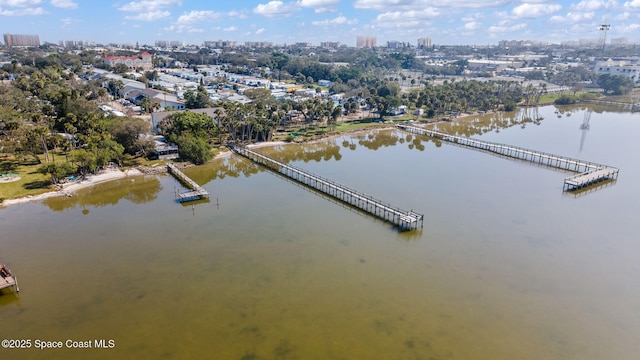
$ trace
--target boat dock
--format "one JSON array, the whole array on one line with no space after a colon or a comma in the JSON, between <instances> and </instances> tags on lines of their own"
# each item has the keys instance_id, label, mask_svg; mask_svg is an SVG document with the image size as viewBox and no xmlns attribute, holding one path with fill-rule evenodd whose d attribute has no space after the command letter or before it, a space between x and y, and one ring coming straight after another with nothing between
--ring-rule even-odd
<instances>
[{"instance_id":1,"label":"boat dock","mask_svg":"<svg viewBox=\"0 0 640 360\"><path fill-rule=\"evenodd\" d=\"M598 183L606 180L617 179L619 171L618 168L571 158L537 151L514 146L484 141L445 133L413 126L405 125L398 125L398 128L410 132L427 136L460 146L467 147L503 156L543 165L563 170L576 172L578 174L565 178L563 190L565 191L578 189Z\"/></svg>"},{"instance_id":2,"label":"boat dock","mask_svg":"<svg viewBox=\"0 0 640 360\"><path fill-rule=\"evenodd\" d=\"M209 198L209 194L207 190L203 188L188 177L180 170L174 165L168 162L167 166L169 173L170 173L189 188L192 190L190 191L176 194L176 197L179 202L183 202L197 200L205 198Z\"/></svg>"},{"instance_id":3,"label":"boat dock","mask_svg":"<svg viewBox=\"0 0 640 360\"><path fill-rule=\"evenodd\" d=\"M16 293L20 291L18 286L17 279L10 271L8 268L7 268L2 264L0 264L0 290L6 288L13 288Z\"/></svg>"},{"instance_id":4,"label":"boat dock","mask_svg":"<svg viewBox=\"0 0 640 360\"><path fill-rule=\"evenodd\" d=\"M314 189L342 202L369 213L396 226L402 231L416 230L418 226L423 227L424 215L416 213L412 210L408 211L392 206L375 199L370 196L348 188L333 181L280 162L242 146L236 145L230 147L233 152L264 166L290 179Z\"/></svg>"}]
</instances>

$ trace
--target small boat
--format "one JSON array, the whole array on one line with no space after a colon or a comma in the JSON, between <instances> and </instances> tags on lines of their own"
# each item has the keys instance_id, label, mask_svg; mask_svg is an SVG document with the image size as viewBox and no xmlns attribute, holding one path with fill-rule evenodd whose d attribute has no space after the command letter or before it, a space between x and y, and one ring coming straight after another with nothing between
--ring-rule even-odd
<instances>
[{"instance_id":1,"label":"small boat","mask_svg":"<svg viewBox=\"0 0 640 360\"><path fill-rule=\"evenodd\" d=\"M19 289L17 279L6 266L0 263L0 290L6 288L12 288L17 292L19 292Z\"/></svg>"}]
</instances>

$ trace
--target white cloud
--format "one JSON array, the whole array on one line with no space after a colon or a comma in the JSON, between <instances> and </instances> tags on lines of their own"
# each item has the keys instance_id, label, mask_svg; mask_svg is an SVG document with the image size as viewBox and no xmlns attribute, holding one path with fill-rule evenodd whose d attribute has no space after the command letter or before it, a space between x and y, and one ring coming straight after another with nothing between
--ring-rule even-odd
<instances>
[{"instance_id":1,"label":"white cloud","mask_svg":"<svg viewBox=\"0 0 640 360\"><path fill-rule=\"evenodd\" d=\"M13 10L5 10L1 8L0 9L0 16L15 16L36 15L42 15L46 13L42 7L38 7L34 8L24 8Z\"/></svg>"},{"instance_id":2,"label":"white cloud","mask_svg":"<svg viewBox=\"0 0 640 360\"><path fill-rule=\"evenodd\" d=\"M200 22L204 22L213 21L220 18L225 14L209 10L203 10L199 11L195 10L188 13L186 13L180 16L177 21L178 24L187 25Z\"/></svg>"},{"instance_id":3,"label":"white cloud","mask_svg":"<svg viewBox=\"0 0 640 360\"><path fill-rule=\"evenodd\" d=\"M255 31L256 36L257 35L259 35L265 32L265 29L263 28L261 28Z\"/></svg>"},{"instance_id":4,"label":"white cloud","mask_svg":"<svg viewBox=\"0 0 640 360\"><path fill-rule=\"evenodd\" d=\"M181 0L144 0L140 1L132 1L122 6L117 9L121 11L134 12L150 12L155 11L169 7L175 7L181 5Z\"/></svg>"},{"instance_id":5,"label":"white cloud","mask_svg":"<svg viewBox=\"0 0 640 360\"><path fill-rule=\"evenodd\" d=\"M337 6L341 0L301 0L298 4L302 7L306 7L313 8L316 13L320 13L335 10Z\"/></svg>"},{"instance_id":6,"label":"white cloud","mask_svg":"<svg viewBox=\"0 0 640 360\"><path fill-rule=\"evenodd\" d=\"M41 0L0 0L0 16L14 16L37 15L41 15L47 12L40 6Z\"/></svg>"},{"instance_id":7,"label":"white cloud","mask_svg":"<svg viewBox=\"0 0 640 360\"><path fill-rule=\"evenodd\" d=\"M291 2L289 3L285 3L282 1L277 0L273 0L265 4L261 4L257 5L257 7L253 9L253 12L260 15L271 18L282 17L287 17L291 15L295 11L299 10L299 4Z\"/></svg>"},{"instance_id":8,"label":"white cloud","mask_svg":"<svg viewBox=\"0 0 640 360\"><path fill-rule=\"evenodd\" d=\"M582 13L580 12L572 13L574 12L570 12L565 16L559 16L559 15L551 17L550 20L552 22L579 22L593 19L595 15L593 12L586 12Z\"/></svg>"},{"instance_id":9,"label":"white cloud","mask_svg":"<svg viewBox=\"0 0 640 360\"><path fill-rule=\"evenodd\" d=\"M624 8L629 10L630 11L636 10L640 10L640 0L633 0L624 3Z\"/></svg>"},{"instance_id":10,"label":"white cloud","mask_svg":"<svg viewBox=\"0 0 640 360\"><path fill-rule=\"evenodd\" d=\"M465 30L475 30L479 28L480 27L480 23L476 22L469 22L465 24L464 27Z\"/></svg>"},{"instance_id":11,"label":"white cloud","mask_svg":"<svg viewBox=\"0 0 640 360\"><path fill-rule=\"evenodd\" d=\"M503 26L505 25L497 26L490 26L487 31L490 33L510 33L518 31L525 29L527 25L523 23L511 26Z\"/></svg>"},{"instance_id":12,"label":"white cloud","mask_svg":"<svg viewBox=\"0 0 640 360\"><path fill-rule=\"evenodd\" d=\"M33 7L39 5L41 2L41 0L0 0L0 6L17 7Z\"/></svg>"},{"instance_id":13,"label":"white cloud","mask_svg":"<svg viewBox=\"0 0 640 360\"><path fill-rule=\"evenodd\" d=\"M227 32L233 32L238 30L239 29L235 26L232 26L222 29L222 31Z\"/></svg>"},{"instance_id":14,"label":"white cloud","mask_svg":"<svg viewBox=\"0 0 640 360\"><path fill-rule=\"evenodd\" d=\"M513 0L475 0L471 1L459 0L442 1L434 0L354 0L353 8L385 11L402 10L420 10L429 7L440 7L453 9L458 8L493 8L502 6L513 2Z\"/></svg>"},{"instance_id":15,"label":"white cloud","mask_svg":"<svg viewBox=\"0 0 640 360\"><path fill-rule=\"evenodd\" d=\"M129 20L148 21L153 21L164 18L168 17L172 14L168 11L164 11L158 10L157 11L145 12L134 15L129 16L125 16L125 18Z\"/></svg>"},{"instance_id":16,"label":"white cloud","mask_svg":"<svg viewBox=\"0 0 640 360\"><path fill-rule=\"evenodd\" d=\"M78 8L78 4L71 0L51 0L51 5L55 7L69 9L74 9Z\"/></svg>"},{"instance_id":17,"label":"white cloud","mask_svg":"<svg viewBox=\"0 0 640 360\"><path fill-rule=\"evenodd\" d=\"M171 14L166 8L180 6L182 2L181 0L142 0L140 1L132 1L118 8L119 11L121 11L134 14L128 14L124 17L129 20L146 21L153 21L169 17Z\"/></svg>"},{"instance_id":18,"label":"white cloud","mask_svg":"<svg viewBox=\"0 0 640 360\"><path fill-rule=\"evenodd\" d=\"M357 24L359 20L355 19L348 19L348 18L344 16L340 16L333 19L328 19L320 21L312 21L312 24L318 26L327 26L346 25L344 24L350 25Z\"/></svg>"},{"instance_id":19,"label":"white cloud","mask_svg":"<svg viewBox=\"0 0 640 360\"><path fill-rule=\"evenodd\" d=\"M594 11L608 9L616 5L614 0L605 1L601 0L583 0L576 4L572 5L572 8L575 8L576 10L589 12Z\"/></svg>"},{"instance_id":20,"label":"white cloud","mask_svg":"<svg viewBox=\"0 0 640 360\"><path fill-rule=\"evenodd\" d=\"M245 15L241 12L234 11L226 13L209 10L194 10L180 15L176 21L172 25L164 29L177 32L195 32L199 32L196 25L208 22L211 22L219 20L223 18L227 18L236 17L241 18Z\"/></svg>"},{"instance_id":21,"label":"white cloud","mask_svg":"<svg viewBox=\"0 0 640 360\"><path fill-rule=\"evenodd\" d=\"M419 11L415 11L413 10L401 12L402 11L390 12L384 13L377 16L376 20L379 22L392 21L397 21L401 22L408 21L423 19L431 19L436 17L440 15L438 10L433 8L426 8Z\"/></svg>"},{"instance_id":22,"label":"white cloud","mask_svg":"<svg viewBox=\"0 0 640 360\"><path fill-rule=\"evenodd\" d=\"M512 10L512 14L517 18L534 18L549 15L560 10L563 6L556 4L533 4L525 3L516 7Z\"/></svg>"}]
</instances>

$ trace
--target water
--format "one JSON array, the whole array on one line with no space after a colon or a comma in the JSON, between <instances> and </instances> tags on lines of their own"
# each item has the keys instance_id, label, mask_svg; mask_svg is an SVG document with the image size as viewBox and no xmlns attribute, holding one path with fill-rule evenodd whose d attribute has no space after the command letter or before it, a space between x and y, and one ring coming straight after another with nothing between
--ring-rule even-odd
<instances>
[{"instance_id":1,"label":"water","mask_svg":"<svg viewBox=\"0 0 640 360\"><path fill-rule=\"evenodd\" d=\"M134 177L81 191L77 197L52 199L0 209L0 258L17 273L22 288L19 298L5 292L0 297L0 338L58 341L114 339L113 349L0 350L2 358L50 359L99 358L338 359L635 359L640 349L640 290L636 217L640 212L638 153L640 144L632 138L640 128L636 114L594 111L581 149L584 109L576 108L557 115L553 106L539 109L544 121L522 121L522 114L499 119L488 115L467 126L443 123L438 129L619 167L621 177L613 184L584 194L562 193L563 180L569 173L509 160L396 131L344 136L314 145L259 149L263 152L397 206L426 214L422 231L400 233L385 222L333 202L242 159L231 157L184 171L212 193L210 201L191 205L175 204L174 193L184 189L171 177Z\"/></svg>"}]
</instances>

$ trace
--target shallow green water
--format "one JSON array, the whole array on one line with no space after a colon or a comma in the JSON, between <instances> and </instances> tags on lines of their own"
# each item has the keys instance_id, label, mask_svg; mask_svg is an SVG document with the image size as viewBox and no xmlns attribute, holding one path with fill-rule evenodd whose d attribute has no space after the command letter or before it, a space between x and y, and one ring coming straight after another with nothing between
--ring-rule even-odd
<instances>
[{"instance_id":1,"label":"shallow green water","mask_svg":"<svg viewBox=\"0 0 640 360\"><path fill-rule=\"evenodd\" d=\"M0 339L38 339L52 341L114 339L114 349L0 349L1 358L68 359L81 358L355 359L635 359L640 351L640 298L637 223L640 207L638 155L640 144L633 138L640 128L637 114L609 112L593 113L581 150L583 109L557 115L553 106L540 109L541 122L522 121L522 116L477 119L471 127L445 123L439 129L620 167L620 179L609 186L581 195L562 193L562 181L567 173L505 159L395 131L341 137L319 144L259 150L405 209L426 214L422 231L401 234L384 222L335 203L234 156L185 172L211 192L211 201L192 206L175 204L174 193L183 189L170 177L134 177L85 190L73 198L59 198L0 209L0 258L18 274L22 290L19 299L5 292L0 297Z\"/></svg>"}]
</instances>

